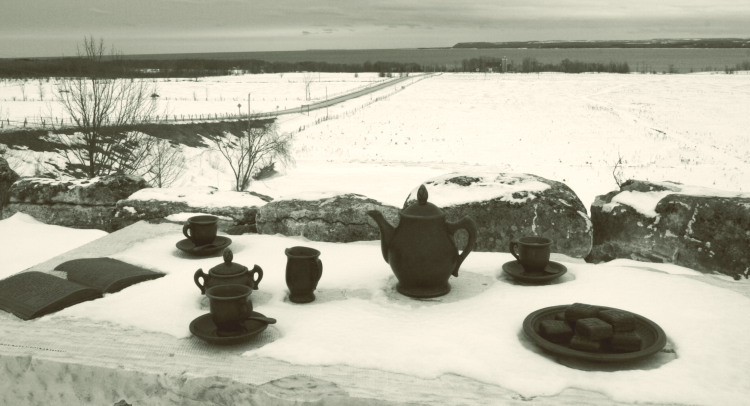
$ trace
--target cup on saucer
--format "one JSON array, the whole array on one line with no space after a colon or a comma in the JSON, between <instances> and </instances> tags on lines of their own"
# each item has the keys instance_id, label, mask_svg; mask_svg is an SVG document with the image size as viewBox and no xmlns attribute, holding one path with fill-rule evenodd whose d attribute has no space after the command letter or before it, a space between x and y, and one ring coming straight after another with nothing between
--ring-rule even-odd
<instances>
[{"instance_id":1,"label":"cup on saucer","mask_svg":"<svg viewBox=\"0 0 750 406\"><path fill-rule=\"evenodd\" d=\"M188 239L194 243L196 247L206 245L213 243L217 236L218 226L218 217L211 215L199 215L188 218L183 227L183 233Z\"/></svg>"},{"instance_id":2,"label":"cup on saucer","mask_svg":"<svg viewBox=\"0 0 750 406\"><path fill-rule=\"evenodd\" d=\"M549 263L550 259L552 240L546 237L534 236L527 236L511 241L509 247L509 251L514 256L527 272L543 272Z\"/></svg>"}]
</instances>

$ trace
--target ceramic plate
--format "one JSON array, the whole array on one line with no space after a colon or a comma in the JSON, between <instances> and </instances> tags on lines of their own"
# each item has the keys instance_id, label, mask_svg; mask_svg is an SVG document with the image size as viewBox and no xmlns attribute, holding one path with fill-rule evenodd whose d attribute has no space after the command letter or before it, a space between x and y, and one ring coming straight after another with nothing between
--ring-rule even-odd
<instances>
[{"instance_id":1,"label":"ceramic plate","mask_svg":"<svg viewBox=\"0 0 750 406\"><path fill-rule=\"evenodd\" d=\"M213 254L229 246L233 242L229 237L217 236L213 243L208 245L196 246L190 239L184 239L176 243L176 247L182 251L195 256L205 256Z\"/></svg>"},{"instance_id":2,"label":"ceramic plate","mask_svg":"<svg viewBox=\"0 0 750 406\"><path fill-rule=\"evenodd\" d=\"M552 261L547 265L544 272L527 272L524 268L518 261L514 260L503 264L502 268L504 272L516 280L527 283L538 284L546 283L558 278L567 272L567 268L562 264Z\"/></svg>"},{"instance_id":3,"label":"ceramic plate","mask_svg":"<svg viewBox=\"0 0 750 406\"><path fill-rule=\"evenodd\" d=\"M245 330L241 334L230 336L218 336L217 329L213 321L210 312L197 318L191 322L189 328L192 334L212 344L225 345L230 345L245 342L266 329L269 324L264 322L255 320L246 320L244 323ZM255 316L265 316L257 312L251 312Z\"/></svg>"},{"instance_id":4,"label":"ceramic plate","mask_svg":"<svg viewBox=\"0 0 750 406\"><path fill-rule=\"evenodd\" d=\"M550 342L539 334L539 324L544 320L554 320L557 314L566 310L569 305L560 305L544 308L533 312L526 317L523 323L523 330L527 337L538 346L550 353L561 356L580 360L600 362L622 362L638 360L654 354L663 349L666 344L666 335L660 326L648 319L629 311L636 318L636 331L642 340L642 347L640 351L621 353L599 352L590 352L572 349L567 346ZM602 306L601 309L614 309Z\"/></svg>"}]
</instances>

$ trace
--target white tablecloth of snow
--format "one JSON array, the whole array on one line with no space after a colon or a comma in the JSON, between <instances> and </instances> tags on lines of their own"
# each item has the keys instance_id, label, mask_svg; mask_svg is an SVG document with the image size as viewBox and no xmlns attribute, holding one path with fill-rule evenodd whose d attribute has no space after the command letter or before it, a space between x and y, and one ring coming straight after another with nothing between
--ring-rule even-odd
<instances>
[{"instance_id":1,"label":"white tablecloth of snow","mask_svg":"<svg viewBox=\"0 0 750 406\"><path fill-rule=\"evenodd\" d=\"M744 339L750 332L750 298L682 275L691 270L672 272L680 267L670 266L660 272L627 260L607 266L565 261L569 271L558 283L544 286L523 286L510 283L501 273L501 265L513 257L503 253L472 253L463 265L458 278L450 278L453 289L442 302L409 300L393 292L395 279L381 256L379 242L323 243L279 236L244 235L232 237L235 262L249 267L258 264L265 270L260 289L252 294L256 311L278 319L279 339L244 354L249 357L269 357L301 365L345 365L382 370L428 378L452 373L505 387L527 397L553 395L569 387L602 392L619 401L706 404L734 404L750 395L750 381L741 378L750 370L750 358ZM576 302L592 303L629 310L657 322L665 331L678 357L653 369L608 372L579 370L558 364L524 338L521 328L523 318L538 308ZM220 262L220 258L186 259L174 247L176 237L167 235L140 243L114 257L168 273L166 277L133 286L101 299L74 306L47 317L72 317L105 321L189 338L188 324L207 310L191 276L199 267L206 271ZM301 305L286 301L284 248L304 244L320 250L324 268L315 303ZM464 296L468 284L478 293ZM159 309L159 317L153 317L154 309Z\"/></svg>"},{"instance_id":2,"label":"white tablecloth of snow","mask_svg":"<svg viewBox=\"0 0 750 406\"><path fill-rule=\"evenodd\" d=\"M106 232L95 229L75 229L41 223L29 215L19 212L6 219L0 220L0 279L5 278L51 258L106 235Z\"/></svg>"}]
</instances>

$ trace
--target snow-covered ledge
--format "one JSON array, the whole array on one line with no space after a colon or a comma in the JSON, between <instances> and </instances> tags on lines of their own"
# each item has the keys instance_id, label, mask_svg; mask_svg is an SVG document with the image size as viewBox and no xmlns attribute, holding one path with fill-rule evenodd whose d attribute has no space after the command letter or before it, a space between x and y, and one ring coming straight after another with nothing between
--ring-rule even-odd
<instances>
[{"instance_id":1,"label":"snow-covered ledge","mask_svg":"<svg viewBox=\"0 0 750 406\"><path fill-rule=\"evenodd\" d=\"M594 244L591 255L587 259L593 262L602 262L617 258L627 258L651 262L673 263L708 273L719 273L729 275L736 279L750 275L750 194L725 191L692 186L671 182L652 182L632 180L623 184L620 190L597 197L591 208L591 215L594 226Z\"/></svg>"},{"instance_id":2,"label":"snow-covered ledge","mask_svg":"<svg viewBox=\"0 0 750 406\"><path fill-rule=\"evenodd\" d=\"M240 234L246 232L255 232L256 215L259 207L263 206L273 198L253 192L221 191L214 187L183 187L181 188L151 188L141 189L127 198L117 202L113 221L118 224L121 228L141 220L158 221L164 219L168 221L183 222L186 215L209 214L220 217L220 229L231 234Z\"/></svg>"}]
</instances>

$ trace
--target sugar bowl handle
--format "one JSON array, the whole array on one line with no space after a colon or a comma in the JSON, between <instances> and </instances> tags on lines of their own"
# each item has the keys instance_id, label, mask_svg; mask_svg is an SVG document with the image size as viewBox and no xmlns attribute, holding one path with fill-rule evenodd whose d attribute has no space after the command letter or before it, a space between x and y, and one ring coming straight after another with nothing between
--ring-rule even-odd
<instances>
[{"instance_id":1,"label":"sugar bowl handle","mask_svg":"<svg viewBox=\"0 0 750 406\"><path fill-rule=\"evenodd\" d=\"M255 265L252 270L249 271L249 277L252 283L251 284L252 289L256 290L258 289L258 285L262 279L263 277L263 271L261 267L257 265Z\"/></svg>"}]
</instances>

